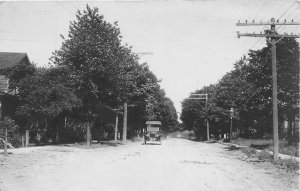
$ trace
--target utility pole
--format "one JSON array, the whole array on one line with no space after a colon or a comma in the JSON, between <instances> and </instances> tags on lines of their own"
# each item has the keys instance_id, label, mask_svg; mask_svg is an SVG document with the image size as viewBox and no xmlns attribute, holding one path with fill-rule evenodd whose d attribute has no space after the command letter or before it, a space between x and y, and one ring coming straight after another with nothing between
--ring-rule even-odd
<instances>
[{"instance_id":1,"label":"utility pole","mask_svg":"<svg viewBox=\"0 0 300 191\"><path fill-rule=\"evenodd\" d=\"M271 21L265 22L255 22L254 20L251 22L247 22L247 19L244 24L240 22L236 23L236 26L271 26L271 31L270 29L271 34L262 33L258 34L252 33L242 33L244 34L237 32L238 39L242 36L257 37L266 37L268 42L271 43L272 63L272 89L273 117L273 158L276 162L278 159L279 144L278 135L278 112L277 85L277 79L276 58L276 43L278 43L281 39L286 38L298 38L300 37L299 33L298 35L292 34L294 33L288 34L286 33L282 34L278 34L275 29L276 25L300 25L300 23L298 22L293 22L295 21L287 22L285 19L284 22L279 22L279 20L276 21L275 18L271 18ZM267 38L271 38L271 42L269 39Z\"/></svg>"},{"instance_id":2,"label":"utility pole","mask_svg":"<svg viewBox=\"0 0 300 191\"><path fill-rule=\"evenodd\" d=\"M122 109L124 109L123 122L123 134L122 141L125 142L126 142L127 138L127 121L128 107L133 107L137 106L133 104L128 105L126 101L124 104L124 108Z\"/></svg>"},{"instance_id":3,"label":"utility pole","mask_svg":"<svg viewBox=\"0 0 300 191\"><path fill-rule=\"evenodd\" d=\"M117 141L118 137L118 129L119 117L119 113L123 113L118 111L123 110L120 108L115 108L117 109L108 108L115 112L116 116L115 126L114 131L114 141Z\"/></svg>"},{"instance_id":4,"label":"utility pole","mask_svg":"<svg viewBox=\"0 0 300 191\"><path fill-rule=\"evenodd\" d=\"M207 134L207 140L211 139L210 138L210 137L209 134L210 136L209 131L209 122L207 114L208 116L207 111L208 113L208 95L206 92L205 96L206 104L205 103L206 107L206 120Z\"/></svg>"},{"instance_id":5,"label":"utility pole","mask_svg":"<svg viewBox=\"0 0 300 191\"><path fill-rule=\"evenodd\" d=\"M208 115L207 111L208 113L208 94L206 93L204 94L191 94L191 96L199 96L197 97L191 97L186 99L200 100L204 100L206 101L205 104L206 115L205 117L207 132L207 140L210 140L209 127L209 122L207 114Z\"/></svg>"}]
</instances>

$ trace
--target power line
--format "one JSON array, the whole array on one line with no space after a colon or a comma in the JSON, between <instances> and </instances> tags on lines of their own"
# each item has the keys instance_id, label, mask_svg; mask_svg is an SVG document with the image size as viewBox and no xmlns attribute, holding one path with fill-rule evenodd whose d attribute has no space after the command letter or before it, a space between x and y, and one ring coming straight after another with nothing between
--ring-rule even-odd
<instances>
[{"instance_id":1,"label":"power line","mask_svg":"<svg viewBox=\"0 0 300 191\"><path fill-rule=\"evenodd\" d=\"M250 49L257 49L254 47L259 47L263 42L264 44L264 40L263 39L259 39L257 40L253 43L253 44ZM295 1L280 15L279 19L281 19L284 15L288 13L297 1ZM258 11L257 11L255 15L256 15L254 19L255 20L258 14L265 6L267 2L265 1ZM277 28L278 32L282 32L280 31L283 30L287 27L283 25L281 25ZM292 14L290 13L288 16L289 16ZM295 19L294 17L293 19Z\"/></svg>"},{"instance_id":2,"label":"power line","mask_svg":"<svg viewBox=\"0 0 300 191\"><path fill-rule=\"evenodd\" d=\"M56 4L63 8L64 9L72 16L76 15L75 14L67 8L66 7L62 5L62 2L56 1Z\"/></svg>"},{"instance_id":3,"label":"power line","mask_svg":"<svg viewBox=\"0 0 300 191\"><path fill-rule=\"evenodd\" d=\"M291 9L296 2L295 0L288 8L283 14L282 12L282 15L278 18L279 20Z\"/></svg>"},{"instance_id":4,"label":"power line","mask_svg":"<svg viewBox=\"0 0 300 191\"><path fill-rule=\"evenodd\" d=\"M265 6L267 2L268 1L264 1L263 5L262 5L258 11L256 13L254 19L256 19L259 12L261 12L261 9L262 11Z\"/></svg>"},{"instance_id":5,"label":"power line","mask_svg":"<svg viewBox=\"0 0 300 191\"><path fill-rule=\"evenodd\" d=\"M253 44L250 49L253 50L257 48L254 48L258 45L260 45L263 41L264 43L263 38L259 38L261 39L257 39L256 43Z\"/></svg>"}]
</instances>

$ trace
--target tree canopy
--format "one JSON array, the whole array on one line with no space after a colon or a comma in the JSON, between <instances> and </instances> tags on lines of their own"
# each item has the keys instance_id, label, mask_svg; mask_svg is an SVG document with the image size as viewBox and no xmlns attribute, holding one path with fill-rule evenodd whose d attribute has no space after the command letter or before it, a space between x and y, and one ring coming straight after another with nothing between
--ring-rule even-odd
<instances>
[{"instance_id":1,"label":"tree canopy","mask_svg":"<svg viewBox=\"0 0 300 191\"><path fill-rule=\"evenodd\" d=\"M197 105L194 100L185 99L182 103L182 112L181 119L187 129L205 130L203 122L204 116L208 115L211 122L212 134L228 133L229 129L229 109L234 107L234 122L235 131L239 131L242 136L253 137L263 137L272 134L272 79L271 56L271 45L267 41L267 46L257 50L250 50L248 56L244 56L234 64L234 69L223 76L219 82L215 84L196 91L193 93L209 93L209 103L207 108ZM293 39L282 39L277 45L277 61L278 83L278 98L280 130L281 137L285 137L291 140L292 138L287 134L293 134L294 138L297 136L295 119L299 111L296 106L299 101L299 45L297 41ZM285 128L284 121L289 121L288 129Z\"/></svg>"},{"instance_id":2,"label":"tree canopy","mask_svg":"<svg viewBox=\"0 0 300 191\"><path fill-rule=\"evenodd\" d=\"M163 124L163 131L171 131L177 123L177 114L174 106L171 100L166 96L164 91L159 84L160 82L146 63L139 63L139 57L132 52L132 48L127 45L122 43L122 38L118 22L110 23L104 20L104 16L100 14L98 8L92 8L87 5L86 10L76 12L76 21L70 22L69 33L67 37L62 36L63 42L59 50L54 51L49 63L50 67L46 68L38 68L33 65L25 67L19 67L8 70L6 74L14 83L12 87L18 89L17 94L21 101L16 113L16 121L27 125L27 128L37 129L42 127L50 131L58 131L67 127L66 122L71 120L91 124L93 133L102 132L103 128L113 125L115 121L115 113L116 109L122 110L123 103L126 102L134 107L129 107L129 131L134 132L141 129L147 120L161 120ZM25 76L22 72L26 72Z\"/></svg>"}]
</instances>

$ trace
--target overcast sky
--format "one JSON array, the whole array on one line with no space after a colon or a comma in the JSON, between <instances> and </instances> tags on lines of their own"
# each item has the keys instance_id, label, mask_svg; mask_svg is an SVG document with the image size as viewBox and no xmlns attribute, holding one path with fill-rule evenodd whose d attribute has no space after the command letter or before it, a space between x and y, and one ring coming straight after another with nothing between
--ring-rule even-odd
<instances>
[{"instance_id":1,"label":"overcast sky","mask_svg":"<svg viewBox=\"0 0 300 191\"><path fill-rule=\"evenodd\" d=\"M60 34L67 35L70 21L75 19L76 10L83 10L87 4L98 7L105 20L110 22L119 21L123 42L133 46L133 51L137 53L151 53L149 54L140 54L141 62L147 62L153 72L162 80L161 85L168 97L172 99L178 112L181 112L181 101L188 96L191 92L213 83L217 83L225 73L233 69L234 63L251 49L258 49L265 45L265 39L246 37L238 39L235 31L248 32L258 32L263 31L265 27L236 27L235 22L247 20L267 21L272 17L289 20L293 19L299 21L300 11L300 2L292 0L202 0L198 1L95 1L91 2L83 1L21 2L0 2L0 52L24 52L28 54L30 60L41 66L47 66L49 58L53 51L60 48L61 42ZM299 32L299 26L285 26L278 28L278 32Z\"/></svg>"}]
</instances>

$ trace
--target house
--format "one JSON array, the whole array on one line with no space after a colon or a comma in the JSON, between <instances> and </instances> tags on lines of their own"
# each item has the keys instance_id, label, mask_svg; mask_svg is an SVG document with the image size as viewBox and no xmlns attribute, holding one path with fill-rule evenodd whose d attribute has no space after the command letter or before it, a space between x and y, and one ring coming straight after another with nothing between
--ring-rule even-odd
<instances>
[{"instance_id":1,"label":"house","mask_svg":"<svg viewBox=\"0 0 300 191\"><path fill-rule=\"evenodd\" d=\"M8 116L12 116L15 111L15 109L17 105L18 100L15 95L15 91L9 89L9 81L3 73L5 69L16 66L20 64L30 64L29 58L28 57L26 53L22 53L4 52L0 52L0 96L1 110L2 110L1 114L2 117L7 115Z\"/></svg>"},{"instance_id":2,"label":"house","mask_svg":"<svg viewBox=\"0 0 300 191\"><path fill-rule=\"evenodd\" d=\"M9 79L8 79L3 75L3 71L8 68L13 67L19 64L30 64L29 58L28 57L26 53L20 53L4 52L0 52L0 95L5 94L14 94L14 92L10 91L8 88L9 83Z\"/></svg>"}]
</instances>

